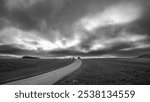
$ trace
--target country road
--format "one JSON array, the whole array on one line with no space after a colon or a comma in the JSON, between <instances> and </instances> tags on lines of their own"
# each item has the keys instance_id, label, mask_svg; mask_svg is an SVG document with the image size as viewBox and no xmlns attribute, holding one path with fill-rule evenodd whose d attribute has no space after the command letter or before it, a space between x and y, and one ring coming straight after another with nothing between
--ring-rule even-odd
<instances>
[{"instance_id":1,"label":"country road","mask_svg":"<svg viewBox=\"0 0 150 102\"><path fill-rule=\"evenodd\" d=\"M78 60L76 60L71 64L67 66L54 71L49 72L47 73L32 77L20 80L7 83L4 85L49 85L53 84L64 77L65 76L73 72L81 66L82 62L79 58Z\"/></svg>"}]
</instances>

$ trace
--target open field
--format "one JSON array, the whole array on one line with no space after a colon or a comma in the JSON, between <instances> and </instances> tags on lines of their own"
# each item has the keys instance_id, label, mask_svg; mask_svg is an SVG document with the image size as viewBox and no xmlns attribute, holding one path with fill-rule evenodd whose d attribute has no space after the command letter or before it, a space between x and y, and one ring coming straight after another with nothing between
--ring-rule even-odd
<instances>
[{"instance_id":1,"label":"open field","mask_svg":"<svg viewBox=\"0 0 150 102\"><path fill-rule=\"evenodd\" d=\"M81 64L82 66L82 61L80 60L75 60L74 62L66 66L53 71L52 71L42 74L27 78L11 82L4 84L7 85L51 85L55 83L61 79L65 76L73 72L79 68L80 68Z\"/></svg>"},{"instance_id":2,"label":"open field","mask_svg":"<svg viewBox=\"0 0 150 102\"><path fill-rule=\"evenodd\" d=\"M150 86L150 59L142 58L131 59L131 58L120 58L116 59L88 59L82 60L82 65L79 69L65 77L61 80L54 84L61 85L59 84L64 85L68 84L71 85L108 85L134 85L149 84Z\"/></svg>"},{"instance_id":3,"label":"open field","mask_svg":"<svg viewBox=\"0 0 150 102\"><path fill-rule=\"evenodd\" d=\"M72 63L75 60L59 59L1 59L0 62L0 84L3 84L7 82L15 81L17 80L26 78L42 74L48 72L55 70L68 65Z\"/></svg>"}]
</instances>

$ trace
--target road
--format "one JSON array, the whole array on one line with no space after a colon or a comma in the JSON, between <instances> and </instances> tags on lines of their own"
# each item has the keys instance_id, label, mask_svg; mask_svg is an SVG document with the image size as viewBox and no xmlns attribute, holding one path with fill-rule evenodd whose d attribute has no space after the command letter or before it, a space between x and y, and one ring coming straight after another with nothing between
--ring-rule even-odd
<instances>
[{"instance_id":1,"label":"road","mask_svg":"<svg viewBox=\"0 0 150 102\"><path fill-rule=\"evenodd\" d=\"M32 77L20 80L7 83L4 85L49 85L53 84L64 77L65 76L73 72L81 66L82 62L80 59L75 60L72 64L71 64L67 66L54 71L49 72L47 73Z\"/></svg>"}]
</instances>

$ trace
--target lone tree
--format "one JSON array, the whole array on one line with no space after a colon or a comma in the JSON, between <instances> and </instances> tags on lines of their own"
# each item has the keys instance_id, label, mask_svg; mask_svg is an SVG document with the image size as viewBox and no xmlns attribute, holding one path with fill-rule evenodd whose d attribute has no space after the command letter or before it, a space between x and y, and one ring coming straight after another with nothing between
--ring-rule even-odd
<instances>
[{"instance_id":1,"label":"lone tree","mask_svg":"<svg viewBox=\"0 0 150 102\"><path fill-rule=\"evenodd\" d=\"M81 59L81 57L78 57L78 59Z\"/></svg>"}]
</instances>

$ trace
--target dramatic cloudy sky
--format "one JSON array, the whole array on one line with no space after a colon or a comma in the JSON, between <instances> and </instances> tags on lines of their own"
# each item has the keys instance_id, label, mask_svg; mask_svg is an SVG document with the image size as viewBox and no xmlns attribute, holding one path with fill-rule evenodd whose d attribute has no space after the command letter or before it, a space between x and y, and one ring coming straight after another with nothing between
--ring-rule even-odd
<instances>
[{"instance_id":1,"label":"dramatic cloudy sky","mask_svg":"<svg viewBox=\"0 0 150 102\"><path fill-rule=\"evenodd\" d=\"M68 56L72 55L93 56L134 56L149 53L150 49L150 1L148 0L0 0L0 55L26 55L49 56Z\"/></svg>"}]
</instances>

